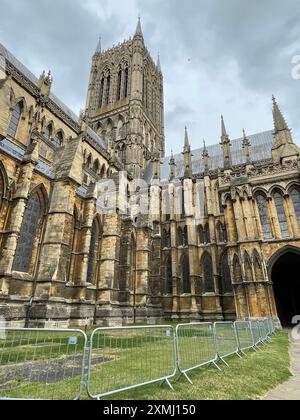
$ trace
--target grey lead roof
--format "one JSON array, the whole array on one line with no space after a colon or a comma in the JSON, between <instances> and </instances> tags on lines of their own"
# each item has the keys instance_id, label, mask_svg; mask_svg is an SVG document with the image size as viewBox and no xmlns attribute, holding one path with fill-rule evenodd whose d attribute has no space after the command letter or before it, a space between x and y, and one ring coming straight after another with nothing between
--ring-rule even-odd
<instances>
[{"instance_id":1,"label":"grey lead roof","mask_svg":"<svg viewBox=\"0 0 300 420\"><path fill-rule=\"evenodd\" d=\"M248 137L251 144L250 150L251 160L254 162L272 158L272 148L274 144L274 134L273 130L249 136ZM209 167L211 170L222 169L224 164L222 148L220 144L209 146L207 146L209 157ZM231 152L233 165L241 165L246 163L243 150L243 138L239 138L231 141ZM204 165L202 156L203 148L192 151L192 156L193 174L196 175L204 172ZM174 156L176 164L176 177L181 179L184 175L184 163L182 153ZM170 172L169 162L171 157L166 157L161 167L161 180L168 180ZM150 163L146 170L144 178L150 183L152 176L152 163Z\"/></svg>"},{"instance_id":2,"label":"grey lead roof","mask_svg":"<svg viewBox=\"0 0 300 420\"><path fill-rule=\"evenodd\" d=\"M18 70L28 79L36 86L38 85L38 80L36 76L31 72L12 54L0 43L0 54ZM50 97L50 99L70 117L74 122L78 123L79 119L77 115L71 110L53 94L51 92Z\"/></svg>"}]
</instances>

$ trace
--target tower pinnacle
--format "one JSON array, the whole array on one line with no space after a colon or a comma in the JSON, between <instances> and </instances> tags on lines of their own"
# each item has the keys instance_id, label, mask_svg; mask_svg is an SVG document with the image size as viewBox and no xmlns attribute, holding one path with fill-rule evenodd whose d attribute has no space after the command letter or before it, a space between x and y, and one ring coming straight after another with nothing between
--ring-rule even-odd
<instances>
[{"instance_id":1,"label":"tower pinnacle","mask_svg":"<svg viewBox=\"0 0 300 420\"><path fill-rule=\"evenodd\" d=\"M275 97L274 98L274 94L272 97L273 105L273 115L275 131L276 133L280 131L289 130L289 129L286 122L284 117L279 107Z\"/></svg>"},{"instance_id":2,"label":"tower pinnacle","mask_svg":"<svg viewBox=\"0 0 300 420\"><path fill-rule=\"evenodd\" d=\"M142 27L141 24L141 19L139 15L138 20L138 22L135 34L135 36L138 36L143 37Z\"/></svg>"},{"instance_id":3,"label":"tower pinnacle","mask_svg":"<svg viewBox=\"0 0 300 420\"><path fill-rule=\"evenodd\" d=\"M100 36L98 42L97 47L95 53L96 54L101 54L102 52L102 40Z\"/></svg>"}]
</instances>

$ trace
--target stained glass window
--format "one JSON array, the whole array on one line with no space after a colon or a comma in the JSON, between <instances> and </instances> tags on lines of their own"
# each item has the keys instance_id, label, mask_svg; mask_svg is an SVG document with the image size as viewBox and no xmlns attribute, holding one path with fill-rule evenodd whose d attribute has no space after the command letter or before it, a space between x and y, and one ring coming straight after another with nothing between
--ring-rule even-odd
<instances>
[{"instance_id":1,"label":"stained glass window","mask_svg":"<svg viewBox=\"0 0 300 420\"><path fill-rule=\"evenodd\" d=\"M258 194L256 198L262 228L264 237L264 239L272 239L273 235L272 234L271 227L269 219L267 212L267 205L265 196L261 194Z\"/></svg>"},{"instance_id":2,"label":"stained glass window","mask_svg":"<svg viewBox=\"0 0 300 420\"><path fill-rule=\"evenodd\" d=\"M202 263L203 265L203 269L205 288L205 292L212 293L210 292L215 292L214 279L213 271L212 258L208 253L205 253L203 259Z\"/></svg>"},{"instance_id":3,"label":"stained glass window","mask_svg":"<svg viewBox=\"0 0 300 420\"><path fill-rule=\"evenodd\" d=\"M89 253L88 267L87 280L88 283L94 283L94 279L95 263L97 256L97 251L96 247L97 243L97 235L98 231L97 226L95 221L94 221L92 226L91 239Z\"/></svg>"},{"instance_id":4,"label":"stained glass window","mask_svg":"<svg viewBox=\"0 0 300 420\"><path fill-rule=\"evenodd\" d=\"M300 194L299 190L295 189L294 189L291 194L292 199L296 215L299 227L300 229Z\"/></svg>"},{"instance_id":5,"label":"stained glass window","mask_svg":"<svg viewBox=\"0 0 300 420\"><path fill-rule=\"evenodd\" d=\"M55 136L53 140L53 144L57 147L60 147L62 144L63 140L63 136L61 132L58 132Z\"/></svg>"},{"instance_id":6,"label":"stained glass window","mask_svg":"<svg viewBox=\"0 0 300 420\"><path fill-rule=\"evenodd\" d=\"M273 198L274 196L274 200L277 212L279 224L280 226L282 237L285 238L289 237L289 231L286 217L284 209L283 197L282 196L279 192L275 192Z\"/></svg>"},{"instance_id":7,"label":"stained glass window","mask_svg":"<svg viewBox=\"0 0 300 420\"><path fill-rule=\"evenodd\" d=\"M13 266L13 270L15 271L27 273L29 272L32 259L33 251L36 238L37 232L38 227L41 216L41 205L39 197L37 193L35 193L29 198L23 219L20 235L18 242Z\"/></svg>"},{"instance_id":8,"label":"stained glass window","mask_svg":"<svg viewBox=\"0 0 300 420\"><path fill-rule=\"evenodd\" d=\"M223 293L228 293L232 291L233 290L232 285L231 276L228 258L228 254L227 252L223 255L222 260L222 285Z\"/></svg>"},{"instance_id":9,"label":"stained glass window","mask_svg":"<svg viewBox=\"0 0 300 420\"><path fill-rule=\"evenodd\" d=\"M182 273L183 289L183 293L186 294L190 294L191 292L190 274L189 259L187 256L184 256L182 260Z\"/></svg>"},{"instance_id":10,"label":"stained glass window","mask_svg":"<svg viewBox=\"0 0 300 420\"><path fill-rule=\"evenodd\" d=\"M12 113L11 119L9 125L7 132L10 136L15 137L17 133L18 128L20 121L23 109L23 105L22 102L19 102L15 107Z\"/></svg>"},{"instance_id":11,"label":"stained glass window","mask_svg":"<svg viewBox=\"0 0 300 420\"><path fill-rule=\"evenodd\" d=\"M173 294L173 286L172 269L172 261L170 256L167 260L166 271L166 293L170 295Z\"/></svg>"}]
</instances>

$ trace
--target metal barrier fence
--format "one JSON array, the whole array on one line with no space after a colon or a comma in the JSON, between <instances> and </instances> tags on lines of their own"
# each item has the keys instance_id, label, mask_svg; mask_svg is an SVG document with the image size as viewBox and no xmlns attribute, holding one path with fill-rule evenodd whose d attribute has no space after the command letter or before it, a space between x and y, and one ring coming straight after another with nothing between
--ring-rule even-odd
<instances>
[{"instance_id":1,"label":"metal barrier fence","mask_svg":"<svg viewBox=\"0 0 300 420\"><path fill-rule=\"evenodd\" d=\"M276 329L273 319L260 319L247 321L179 324L175 330L171 325L155 326L99 328L91 335L89 349L87 349L87 335L80 330L44 329L0 328L0 400L8 399L61 400L79 399L85 386L90 397L96 399L157 382L166 383L173 390L170 380L175 377L177 371L192 384L187 374L193 370L211 364L220 369L217 364L219 360L228 366L225 360L228 356L235 355L240 356L247 350L259 348L259 344L267 344ZM85 367L89 371L85 378ZM89 356L87 364L85 358Z\"/></svg>"},{"instance_id":2,"label":"metal barrier fence","mask_svg":"<svg viewBox=\"0 0 300 420\"><path fill-rule=\"evenodd\" d=\"M0 399L37 400L65 400L79 399L84 385L84 362L87 339L86 335L80 330L58 330L36 329L12 329L0 329Z\"/></svg>"},{"instance_id":3,"label":"metal barrier fence","mask_svg":"<svg viewBox=\"0 0 300 420\"><path fill-rule=\"evenodd\" d=\"M181 375L186 377L186 378L192 385L192 382L186 373L206 365L212 364L220 370L217 364L218 358L217 353L214 327L213 323L192 323L190 324L181 324L177 326L176 331L177 355L177 368Z\"/></svg>"},{"instance_id":4,"label":"metal barrier fence","mask_svg":"<svg viewBox=\"0 0 300 420\"><path fill-rule=\"evenodd\" d=\"M239 348L237 336L235 327L233 322L216 322L214 325L215 332L216 346L218 358L227 366L229 366L224 359L230 356L236 355L240 357L239 352Z\"/></svg>"},{"instance_id":5,"label":"metal barrier fence","mask_svg":"<svg viewBox=\"0 0 300 420\"><path fill-rule=\"evenodd\" d=\"M91 337L90 347L88 380L87 387L88 393L91 398L98 399L124 391L134 389L141 386L158 382L166 382L173 391L170 381L176 374L176 354L175 335L173 327L169 326L140 326L142 327L106 328L100 328L94 331Z\"/></svg>"},{"instance_id":6,"label":"metal barrier fence","mask_svg":"<svg viewBox=\"0 0 300 420\"><path fill-rule=\"evenodd\" d=\"M237 321L234 323L235 327L238 341L239 352L243 353L246 351L254 348L254 340L253 333L251 327L251 323L248 321Z\"/></svg>"}]
</instances>

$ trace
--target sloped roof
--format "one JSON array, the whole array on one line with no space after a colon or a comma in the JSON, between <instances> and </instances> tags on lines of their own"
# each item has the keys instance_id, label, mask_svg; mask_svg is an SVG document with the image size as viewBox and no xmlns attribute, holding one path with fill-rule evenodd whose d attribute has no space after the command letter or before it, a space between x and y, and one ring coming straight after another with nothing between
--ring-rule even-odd
<instances>
[{"instance_id":1,"label":"sloped roof","mask_svg":"<svg viewBox=\"0 0 300 420\"><path fill-rule=\"evenodd\" d=\"M28 79L30 81L36 86L38 86L38 78L11 53L0 43L0 54ZM79 119L77 115L56 96L51 92L49 98L71 118L74 122L78 123Z\"/></svg>"},{"instance_id":2,"label":"sloped roof","mask_svg":"<svg viewBox=\"0 0 300 420\"><path fill-rule=\"evenodd\" d=\"M256 162L261 160L270 159L272 156L272 148L274 144L274 134L273 130L268 131L248 136L251 145L250 150L251 161ZM207 146L209 157L209 169L212 170L222 169L224 164L222 148L220 144ZM231 141L231 152L233 165L241 165L246 163L243 150L243 138L239 138ZM203 148L200 148L192 151L192 158L193 174L196 175L204 172L204 165L202 156ZM182 153L174 156L176 164L176 177L181 179L184 175L184 162ZM166 156L161 167L161 179L166 181L169 177L170 171L169 163L171 158ZM152 176L152 163L150 163L146 169L144 178L150 183Z\"/></svg>"}]
</instances>

